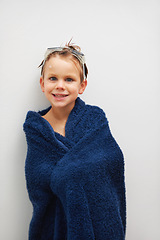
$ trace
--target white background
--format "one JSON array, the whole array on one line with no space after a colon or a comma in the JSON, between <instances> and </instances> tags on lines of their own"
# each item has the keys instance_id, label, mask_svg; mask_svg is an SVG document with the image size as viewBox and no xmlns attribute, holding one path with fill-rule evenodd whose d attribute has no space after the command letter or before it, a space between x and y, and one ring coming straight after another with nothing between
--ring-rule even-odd
<instances>
[{"instance_id":1,"label":"white background","mask_svg":"<svg viewBox=\"0 0 160 240\"><path fill-rule=\"evenodd\" d=\"M160 178L159 173L160 167L159 158L160 154L159 147L159 126L160 114L159 110L160 44L160 1L156 0L111 0L83 0L79 1L71 0L66 1L14 0L1 0L0 5L0 106L1 111L0 126L0 149L0 240L27 240L28 228L32 212L32 208L28 198L25 184L24 167L27 146L22 128L27 110L39 110L49 105L41 92L39 85L40 70L36 68L43 58L46 48L65 44L72 37L74 42L81 46L82 50L85 54L89 70L88 85L82 99L88 103L98 105L103 108L107 115L112 133L123 150L125 157L127 197L127 240L160 240Z\"/></svg>"}]
</instances>

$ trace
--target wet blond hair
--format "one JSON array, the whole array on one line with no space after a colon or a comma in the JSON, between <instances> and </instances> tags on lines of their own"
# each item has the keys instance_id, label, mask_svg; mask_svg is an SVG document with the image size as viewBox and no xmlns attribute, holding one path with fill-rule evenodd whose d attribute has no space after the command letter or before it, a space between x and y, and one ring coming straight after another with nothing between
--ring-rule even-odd
<instances>
[{"instance_id":1,"label":"wet blond hair","mask_svg":"<svg viewBox=\"0 0 160 240\"><path fill-rule=\"evenodd\" d=\"M88 73L88 69L85 62L84 58L84 54L81 52L81 48L73 43L71 43L72 39L67 43L66 43L64 47L50 48L48 48L45 54L45 58L44 59L38 67L41 67L41 74L43 77L45 64L52 56L60 55L58 56L67 57L71 57L72 59L72 60L76 61L77 64L77 61L80 67L80 78L82 83L83 81L83 80L87 78Z\"/></svg>"}]
</instances>

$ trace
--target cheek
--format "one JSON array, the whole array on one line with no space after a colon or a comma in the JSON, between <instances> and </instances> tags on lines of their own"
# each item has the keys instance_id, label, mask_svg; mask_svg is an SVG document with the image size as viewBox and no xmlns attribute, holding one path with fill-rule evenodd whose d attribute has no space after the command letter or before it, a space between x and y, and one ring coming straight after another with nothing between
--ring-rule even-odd
<instances>
[{"instance_id":1,"label":"cheek","mask_svg":"<svg viewBox=\"0 0 160 240\"><path fill-rule=\"evenodd\" d=\"M45 84L45 89L48 91L52 90L54 86L53 83L47 82Z\"/></svg>"},{"instance_id":2,"label":"cheek","mask_svg":"<svg viewBox=\"0 0 160 240\"><path fill-rule=\"evenodd\" d=\"M76 84L71 86L70 87L70 91L75 92L75 93L79 92L80 86L81 85Z\"/></svg>"}]
</instances>

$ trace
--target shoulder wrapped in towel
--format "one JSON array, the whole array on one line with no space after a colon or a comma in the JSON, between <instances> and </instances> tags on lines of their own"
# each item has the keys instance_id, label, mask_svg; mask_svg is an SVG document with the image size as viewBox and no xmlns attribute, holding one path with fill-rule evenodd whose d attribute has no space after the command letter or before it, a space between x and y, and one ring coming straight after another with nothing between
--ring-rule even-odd
<instances>
[{"instance_id":1,"label":"shoulder wrapped in towel","mask_svg":"<svg viewBox=\"0 0 160 240\"><path fill-rule=\"evenodd\" d=\"M76 103L67 120L64 137L54 131L48 122L42 117L49 109L49 108L40 112L28 112L24 126L28 145L28 149L25 168L27 187L30 199L33 205L33 216L30 224L29 235L30 240L107 240L125 240L126 216L125 189L124 180L124 162L123 155L118 145L112 136L104 112L98 107L87 105L78 97Z\"/></svg>"}]
</instances>

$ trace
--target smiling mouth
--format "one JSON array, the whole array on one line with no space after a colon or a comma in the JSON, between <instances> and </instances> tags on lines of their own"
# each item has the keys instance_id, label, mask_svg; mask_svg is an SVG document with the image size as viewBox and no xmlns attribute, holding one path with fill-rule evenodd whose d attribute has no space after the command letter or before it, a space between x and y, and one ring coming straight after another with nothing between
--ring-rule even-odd
<instances>
[{"instance_id":1,"label":"smiling mouth","mask_svg":"<svg viewBox=\"0 0 160 240\"><path fill-rule=\"evenodd\" d=\"M52 94L54 97L59 98L64 98L68 96L67 94Z\"/></svg>"}]
</instances>

